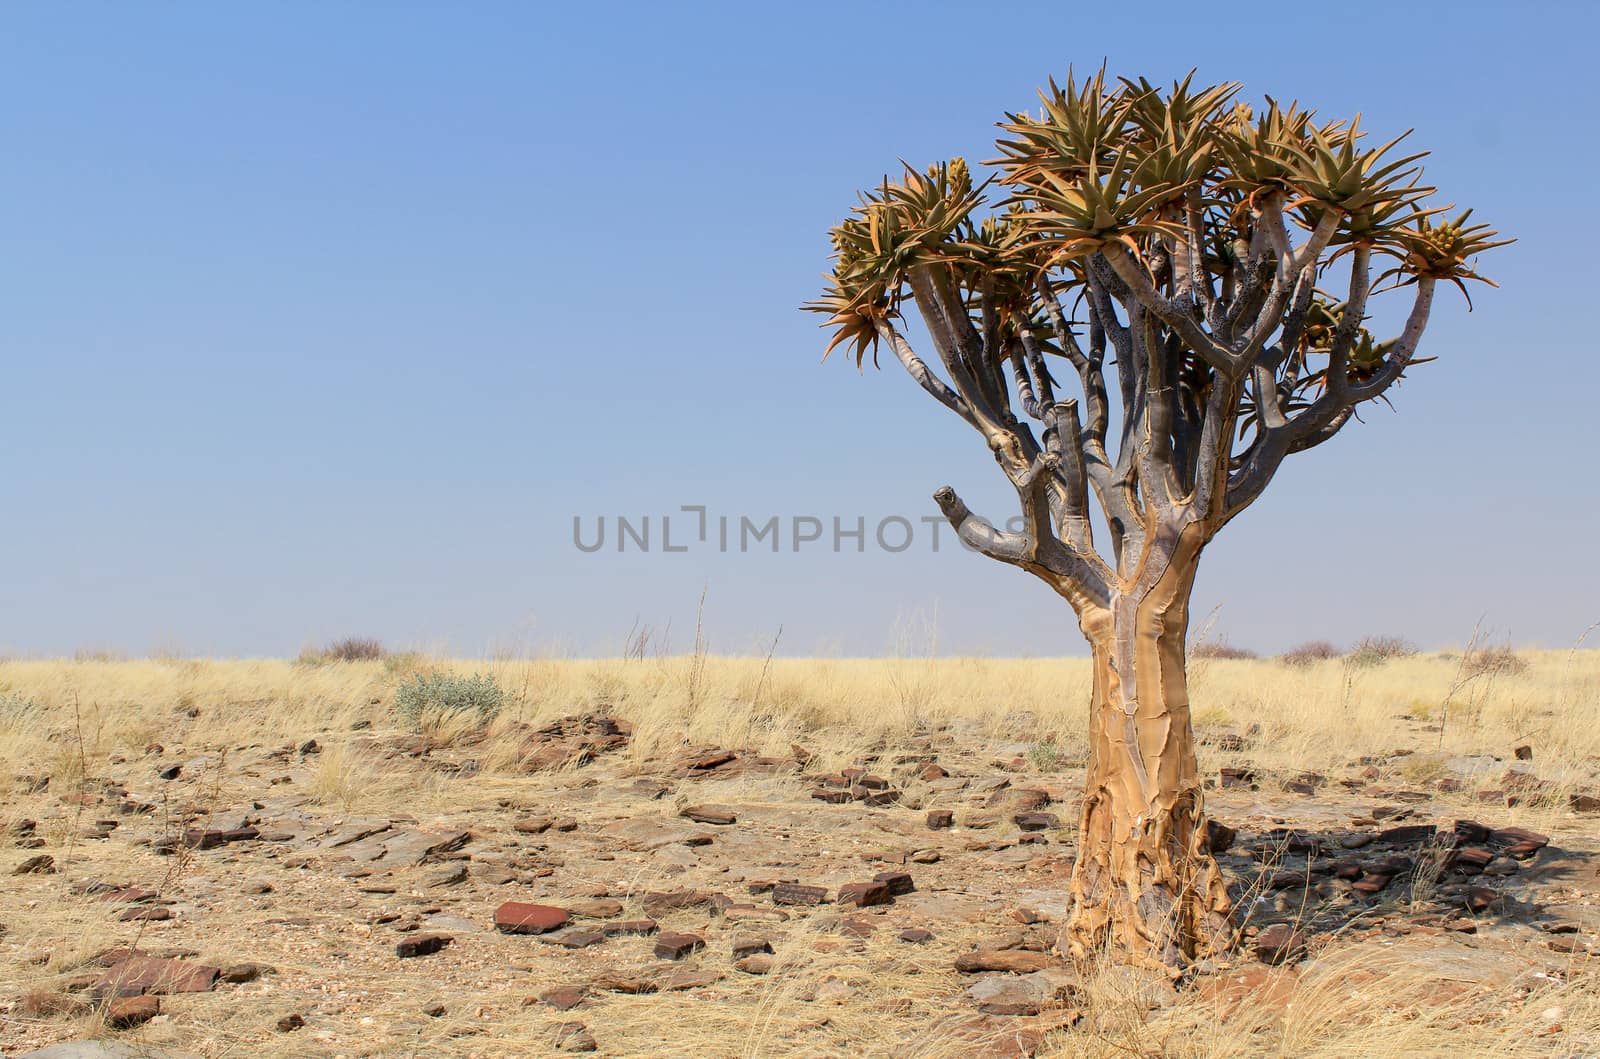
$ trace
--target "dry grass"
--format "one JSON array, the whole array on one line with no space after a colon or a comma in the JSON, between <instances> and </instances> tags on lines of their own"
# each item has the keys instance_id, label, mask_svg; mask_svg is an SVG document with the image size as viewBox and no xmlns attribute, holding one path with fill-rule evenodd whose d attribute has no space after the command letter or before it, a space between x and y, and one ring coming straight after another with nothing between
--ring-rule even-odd
<instances>
[{"instance_id":1,"label":"dry grass","mask_svg":"<svg viewBox=\"0 0 1600 1059\"><path fill-rule=\"evenodd\" d=\"M159 743L211 754L318 739L323 747L305 790L331 812L449 813L462 789L441 776L396 770L349 740L353 724L394 731L393 691L418 672L489 673L507 693L505 707L478 748L477 802L529 789L495 734L589 709L604 709L635 723L628 754L635 771L681 744L717 744L779 755L800 742L830 771L935 726L1020 755L1041 773L1082 766L1090 673L1086 659L775 659L698 655L687 658L442 660L400 655L367 661L28 660L0 662L0 770L8 775L49 774L55 791ZM1449 755L1496 754L1531 743L1541 775L1575 787L1591 783L1600 757L1600 652L1523 652L1517 666L1496 666L1463 680L1459 657L1414 654L1354 668L1335 658L1302 665L1211 657L1193 662L1191 694L1205 767L1245 760L1264 776L1347 770L1363 756L1415 751L1404 775L1417 783L1438 779ZM1486 1056L1580 1055L1579 1042L1600 1040L1600 989L1591 957L1575 956L1567 974L1437 1002L1405 960L1369 945L1318 960L1290 989L1287 1008L1262 995L1222 1000L1186 993L1175 1007L1149 1011L1110 974L1092 979L1079 1029L1049 1036L1039 1054L1065 1056ZM809 1035L805 1054L866 1054L945 1059L982 1053L937 1022L916 1017L962 989L948 962L878 937L827 955L806 954L785 974L729 981L716 1002L691 994L607 998L582 1016L606 1041L602 1055L783 1056L804 1029L826 1018L829 1046ZM459 1014L413 1026L405 1054L547 1055L543 1016L521 1008L497 1009L489 1026L462 1006ZM250 1039L235 1028L226 1009L193 1007L216 1014L210 1036L192 1019L168 1042L207 1055L389 1054L379 1033L371 1046L322 1044L307 1037ZM0 968L0 989L13 997L69 967L99 941L83 937L81 945L55 944L48 965ZM806 803L793 778L754 777L727 782L717 799ZM370 992L369 1017L414 1020L415 998L387 994L377 978L347 984ZM1519 823L1554 828L1568 818L1559 800L1527 808ZM31 932L45 937L84 910L32 910ZM1225 732L1244 736L1245 750L1221 751L1213 737ZM484 989L500 991L504 969L485 967ZM289 944L274 960L289 971L298 957ZM640 879L639 890L667 885L664 879Z\"/></svg>"}]
</instances>

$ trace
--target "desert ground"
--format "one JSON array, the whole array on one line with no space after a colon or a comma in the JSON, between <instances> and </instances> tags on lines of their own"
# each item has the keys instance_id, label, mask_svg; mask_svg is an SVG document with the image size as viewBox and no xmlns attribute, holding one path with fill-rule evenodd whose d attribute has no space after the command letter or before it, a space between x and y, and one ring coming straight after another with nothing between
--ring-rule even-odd
<instances>
[{"instance_id":1,"label":"desert ground","mask_svg":"<svg viewBox=\"0 0 1600 1059\"><path fill-rule=\"evenodd\" d=\"M782 659L706 656L450 661L405 654L352 662L312 653L295 662L86 658L0 661L0 1053L91 1056L746 1056L1452 1056L1596 1056L1600 1041L1600 653L1581 650L1280 659L1193 658L1190 689L1216 849L1236 891L1241 944L1176 981L1113 964L1075 968L1050 952L1063 919L1084 766L1088 661L1068 659ZM408 710L403 689L427 677L493 681L499 712Z\"/></svg>"}]
</instances>

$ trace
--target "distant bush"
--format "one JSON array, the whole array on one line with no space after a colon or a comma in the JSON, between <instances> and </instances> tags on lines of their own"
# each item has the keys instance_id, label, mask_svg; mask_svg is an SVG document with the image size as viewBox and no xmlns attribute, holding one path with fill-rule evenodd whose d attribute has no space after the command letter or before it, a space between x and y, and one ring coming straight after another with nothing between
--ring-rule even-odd
<instances>
[{"instance_id":1,"label":"distant bush","mask_svg":"<svg viewBox=\"0 0 1600 1059\"><path fill-rule=\"evenodd\" d=\"M1512 675L1524 672L1530 664L1507 645L1472 649L1462 659L1462 669L1465 674L1472 677L1492 675Z\"/></svg>"},{"instance_id":2,"label":"distant bush","mask_svg":"<svg viewBox=\"0 0 1600 1059\"><path fill-rule=\"evenodd\" d=\"M345 638L329 644L322 653L325 658L331 661L370 661L379 660L385 657L386 652L379 640L368 638Z\"/></svg>"},{"instance_id":3,"label":"distant bush","mask_svg":"<svg viewBox=\"0 0 1600 1059\"><path fill-rule=\"evenodd\" d=\"M1370 667L1380 665L1393 659L1413 656L1419 652L1416 645L1403 637L1383 635L1384 636L1367 636L1358 641L1346 657L1346 663L1358 667Z\"/></svg>"},{"instance_id":4,"label":"distant bush","mask_svg":"<svg viewBox=\"0 0 1600 1059\"><path fill-rule=\"evenodd\" d=\"M492 676L476 674L468 678L442 673L426 673L415 676L395 692L395 710L402 722L414 730L451 721L464 719L485 725L498 715L504 703L504 693Z\"/></svg>"},{"instance_id":5,"label":"distant bush","mask_svg":"<svg viewBox=\"0 0 1600 1059\"><path fill-rule=\"evenodd\" d=\"M348 637L330 643L319 649L306 647L297 660L305 665L319 665L337 662L372 661L385 659L388 654L381 642L375 639Z\"/></svg>"},{"instance_id":6,"label":"distant bush","mask_svg":"<svg viewBox=\"0 0 1600 1059\"><path fill-rule=\"evenodd\" d=\"M1333 644L1326 641L1309 641L1289 649L1279 656L1279 660L1287 665L1298 668L1308 667L1317 662L1339 658L1343 653Z\"/></svg>"},{"instance_id":7,"label":"distant bush","mask_svg":"<svg viewBox=\"0 0 1600 1059\"><path fill-rule=\"evenodd\" d=\"M1248 660L1257 658L1258 654L1250 649L1233 646L1225 642L1219 643L1202 642L1189 646L1188 657L1203 659Z\"/></svg>"}]
</instances>

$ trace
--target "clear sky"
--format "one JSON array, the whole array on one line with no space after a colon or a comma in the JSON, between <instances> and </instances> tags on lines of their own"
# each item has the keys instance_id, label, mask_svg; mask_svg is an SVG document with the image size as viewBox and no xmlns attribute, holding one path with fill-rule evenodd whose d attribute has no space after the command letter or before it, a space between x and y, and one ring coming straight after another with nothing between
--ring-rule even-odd
<instances>
[{"instance_id":1,"label":"clear sky","mask_svg":"<svg viewBox=\"0 0 1600 1059\"><path fill-rule=\"evenodd\" d=\"M1193 610L1234 643L1272 651L1304 639L1401 632L1427 647L1462 643L1476 622L1517 644L1569 645L1600 613L1600 477L1594 469L1600 366L1588 325L1597 295L1595 15L1580 3L1108 4L976 3L636 4L435 3L113 4L37 2L0 10L0 362L3 368L0 652L173 649L199 654L282 654L346 633L470 655L505 649L614 652L637 619L689 648L701 589L712 650L763 650L782 625L781 653L1080 653L1068 608L1030 577L931 538L932 490L950 482L980 511L1001 516L1016 503L978 437L921 394L893 364L861 375L843 357L819 363L825 336L797 306L817 292L830 226L897 159L990 158L995 122L1072 64L1165 82L1189 70L1341 115L1360 109L1377 137L1415 126L1433 184L1521 241L1484 262L1503 288L1441 297L1421 353L1440 357L1328 446L1291 459L1265 497L1210 547ZM781 519L781 552L717 550L719 516ZM651 550L615 551L615 515L652 516ZM833 517L867 520L866 550L832 550ZM913 546L890 553L871 538L894 515L912 524ZM821 518L824 540L792 550L793 517ZM607 547L587 554L573 545L574 515L589 540L607 515ZM682 504L707 507L709 540L702 545ZM662 551L660 517L671 512L674 548Z\"/></svg>"}]
</instances>

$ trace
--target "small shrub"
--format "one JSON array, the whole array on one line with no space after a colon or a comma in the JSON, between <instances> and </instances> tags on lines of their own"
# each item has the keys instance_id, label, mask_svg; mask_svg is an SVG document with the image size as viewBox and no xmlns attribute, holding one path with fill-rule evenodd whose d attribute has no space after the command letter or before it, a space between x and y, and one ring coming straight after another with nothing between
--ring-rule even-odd
<instances>
[{"instance_id":1,"label":"small shrub","mask_svg":"<svg viewBox=\"0 0 1600 1059\"><path fill-rule=\"evenodd\" d=\"M1358 641L1346 657L1346 662L1350 665L1361 668L1377 666L1396 658L1411 657L1419 652L1414 644L1401 636L1368 636Z\"/></svg>"},{"instance_id":2,"label":"small shrub","mask_svg":"<svg viewBox=\"0 0 1600 1059\"><path fill-rule=\"evenodd\" d=\"M1191 645L1188 651L1189 657L1203 659L1242 660L1249 660L1258 658L1257 653L1247 648L1237 647L1225 642L1213 643L1202 642Z\"/></svg>"},{"instance_id":3,"label":"small shrub","mask_svg":"<svg viewBox=\"0 0 1600 1059\"><path fill-rule=\"evenodd\" d=\"M1295 646L1279 656L1279 660L1285 664L1297 668L1306 668L1318 662L1339 658L1342 653L1335 645L1326 641L1310 641Z\"/></svg>"},{"instance_id":4,"label":"small shrub","mask_svg":"<svg viewBox=\"0 0 1600 1059\"><path fill-rule=\"evenodd\" d=\"M408 727L420 731L428 727L459 720L468 720L481 725L489 723L500 713L504 700L504 693L492 676L481 674L465 677L441 673L418 674L398 689L395 695L395 712Z\"/></svg>"},{"instance_id":5,"label":"small shrub","mask_svg":"<svg viewBox=\"0 0 1600 1059\"><path fill-rule=\"evenodd\" d=\"M321 653L326 661L372 661L384 659L386 652L381 643L376 639L347 637L333 642L326 646Z\"/></svg>"},{"instance_id":6,"label":"small shrub","mask_svg":"<svg viewBox=\"0 0 1600 1059\"><path fill-rule=\"evenodd\" d=\"M1028 751L1028 760L1035 770L1041 772L1056 772L1066 767L1066 756L1061 747L1052 739L1032 743Z\"/></svg>"},{"instance_id":7,"label":"small shrub","mask_svg":"<svg viewBox=\"0 0 1600 1059\"><path fill-rule=\"evenodd\" d=\"M1469 677L1509 675L1519 674L1527 670L1529 663L1509 647L1505 645L1475 649L1467 653L1462 662L1463 673Z\"/></svg>"}]
</instances>

